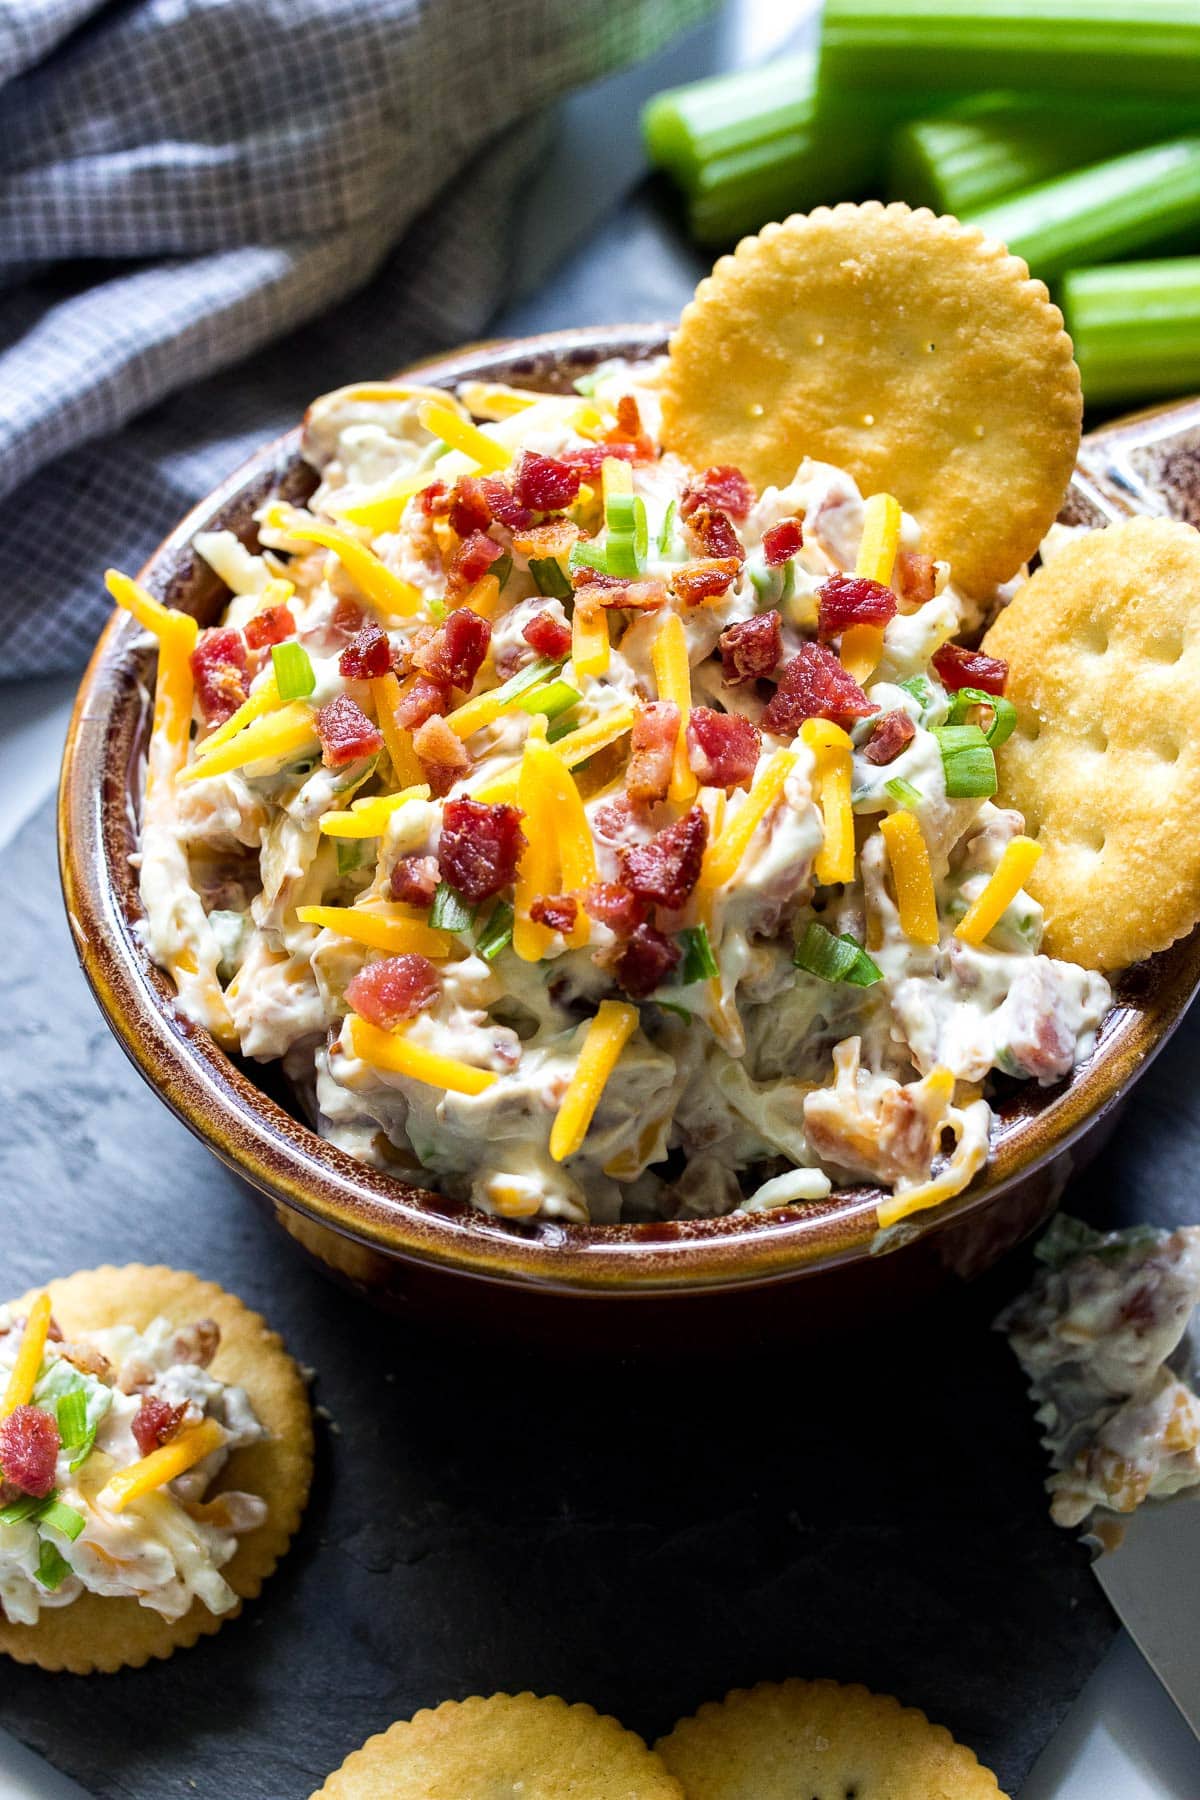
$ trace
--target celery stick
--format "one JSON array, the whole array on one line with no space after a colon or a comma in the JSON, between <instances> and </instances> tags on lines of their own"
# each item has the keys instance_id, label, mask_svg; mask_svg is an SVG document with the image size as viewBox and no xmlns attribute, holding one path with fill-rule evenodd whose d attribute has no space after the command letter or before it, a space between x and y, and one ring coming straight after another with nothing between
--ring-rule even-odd
<instances>
[{"instance_id":1,"label":"celery stick","mask_svg":"<svg viewBox=\"0 0 1200 1800\"><path fill-rule=\"evenodd\" d=\"M1119 258L1127 252L1182 237L1200 243L1200 135L1151 146L1057 178L968 215L969 219L1026 260L1033 273L1047 280L1072 267Z\"/></svg>"},{"instance_id":2,"label":"celery stick","mask_svg":"<svg viewBox=\"0 0 1200 1800\"><path fill-rule=\"evenodd\" d=\"M648 102L641 122L650 162L669 171L688 195L690 228L703 242L725 242L770 220L824 201L852 197L877 170L881 131L816 132L815 56L783 58L767 69L735 74L667 91Z\"/></svg>"},{"instance_id":3,"label":"celery stick","mask_svg":"<svg viewBox=\"0 0 1200 1800\"><path fill-rule=\"evenodd\" d=\"M1004 87L1021 90L1054 89L1065 92L1195 97L1200 83L1200 9L1195 0L826 0L821 37L819 84L823 90L873 94L934 88L962 93Z\"/></svg>"},{"instance_id":4,"label":"celery stick","mask_svg":"<svg viewBox=\"0 0 1200 1800\"><path fill-rule=\"evenodd\" d=\"M1200 256L1075 270L1064 276L1060 295L1067 328L1073 340L1088 403L1097 404L1192 391L1200 388Z\"/></svg>"},{"instance_id":5,"label":"celery stick","mask_svg":"<svg viewBox=\"0 0 1200 1800\"><path fill-rule=\"evenodd\" d=\"M909 121L894 132L888 149L889 190L893 197L962 217L1010 195L1072 170L1200 127L1200 95L1193 104L1071 94L1016 94L1003 91L969 97L935 116Z\"/></svg>"}]
</instances>

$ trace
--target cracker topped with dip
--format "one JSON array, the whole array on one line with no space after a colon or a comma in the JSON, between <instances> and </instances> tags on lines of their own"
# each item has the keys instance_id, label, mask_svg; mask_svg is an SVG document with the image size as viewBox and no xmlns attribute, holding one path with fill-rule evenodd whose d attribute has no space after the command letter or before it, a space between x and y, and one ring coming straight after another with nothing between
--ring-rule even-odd
<instances>
[{"instance_id":1,"label":"cracker topped with dip","mask_svg":"<svg viewBox=\"0 0 1200 1800\"><path fill-rule=\"evenodd\" d=\"M0 1652L51 1671L108 1672L165 1657L215 1631L258 1592L291 1542L307 1498L312 1468L312 1418L303 1378L277 1336L235 1298L190 1273L137 1265L84 1271L0 1307Z\"/></svg>"},{"instance_id":2,"label":"cracker topped with dip","mask_svg":"<svg viewBox=\"0 0 1200 1800\"><path fill-rule=\"evenodd\" d=\"M1158 946L1135 929L1107 950L1068 929L1047 794L1024 746L1024 629L1056 565L1022 588L1023 567L1060 509L1079 441L1079 382L1059 313L1022 263L976 230L903 207L864 205L793 218L745 243L701 284L664 358L603 364L562 395L470 381L455 396L389 382L339 390L309 408L303 449L319 480L305 508L267 500L251 547L226 532L199 533L195 546L230 589L222 618L205 631L116 573L110 591L159 641L159 682L140 840L145 943L188 1017L251 1060L283 1060L313 1128L343 1150L503 1218L597 1225L778 1211L866 1183L884 1229L953 1200L987 1167L996 1076L1054 1085L1089 1055L1112 999L1106 972ZM979 628L1013 600L981 650Z\"/></svg>"}]
</instances>

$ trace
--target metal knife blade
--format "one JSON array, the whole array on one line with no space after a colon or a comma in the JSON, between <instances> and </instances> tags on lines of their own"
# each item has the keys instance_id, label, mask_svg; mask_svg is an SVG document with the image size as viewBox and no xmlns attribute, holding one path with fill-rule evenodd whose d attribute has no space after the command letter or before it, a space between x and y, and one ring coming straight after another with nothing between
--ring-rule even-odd
<instances>
[{"instance_id":1,"label":"metal knife blade","mask_svg":"<svg viewBox=\"0 0 1200 1800\"><path fill-rule=\"evenodd\" d=\"M1101 1514L1097 1536L1112 1547L1103 1548L1093 1563L1094 1572L1117 1614L1196 1735L1200 1738L1200 1499L1200 1495L1145 1503L1128 1519Z\"/></svg>"}]
</instances>

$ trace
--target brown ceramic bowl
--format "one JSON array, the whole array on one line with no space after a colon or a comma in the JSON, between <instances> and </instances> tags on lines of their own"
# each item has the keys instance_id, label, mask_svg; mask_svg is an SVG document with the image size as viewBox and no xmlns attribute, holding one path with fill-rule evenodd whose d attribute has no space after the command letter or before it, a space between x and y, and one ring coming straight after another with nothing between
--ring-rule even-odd
<instances>
[{"instance_id":1,"label":"brown ceramic bowl","mask_svg":"<svg viewBox=\"0 0 1200 1800\"><path fill-rule=\"evenodd\" d=\"M131 864L154 652L131 618L116 612L98 643L80 690L66 746L58 810L64 895L81 964L111 1028L147 1081L204 1142L263 1195L283 1228L327 1267L388 1303L477 1315L485 1284L490 1318L622 1343L649 1336L693 1343L770 1323L810 1332L919 1298L954 1276L974 1275L1034 1229L1051 1212L1069 1176L1103 1141L1120 1102L1178 1023L1200 980L1200 933L1128 973L1090 1061L1052 1090L1016 1085L1001 1101L993 1156L981 1179L950 1203L915 1220L909 1239L886 1255L871 1255L876 1192L862 1187L765 1216L598 1228L495 1220L362 1165L316 1137L292 1112L272 1076L233 1061L175 1010L170 982L149 962L132 929L141 909ZM1155 508L1200 517L1200 408L1199 404L1114 426L1086 440L1064 517L1095 522ZM259 453L178 526L141 571L150 591L210 624L224 604L225 589L188 546L197 529L224 526L253 541L253 511L272 490L300 499L312 490L295 431ZM449 386L467 377L558 390L606 356L652 354L665 342L665 327L644 326L582 331L473 347L420 365L421 381Z\"/></svg>"}]
</instances>

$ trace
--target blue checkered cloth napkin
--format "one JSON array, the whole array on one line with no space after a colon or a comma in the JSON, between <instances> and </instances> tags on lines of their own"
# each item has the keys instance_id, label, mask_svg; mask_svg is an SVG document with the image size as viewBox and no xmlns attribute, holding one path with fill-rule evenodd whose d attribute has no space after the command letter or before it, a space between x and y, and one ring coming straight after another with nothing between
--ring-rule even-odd
<instances>
[{"instance_id":1,"label":"blue checkered cloth napkin","mask_svg":"<svg viewBox=\"0 0 1200 1800\"><path fill-rule=\"evenodd\" d=\"M546 140L546 104L573 87L647 55L710 8L708 0L116 0L0 0L0 680L73 668L84 659L108 610L100 576L107 563L134 570L175 520L258 445L293 423L313 394L361 375L382 375L412 356L478 333L502 295L509 272L510 228L523 183Z\"/></svg>"}]
</instances>

